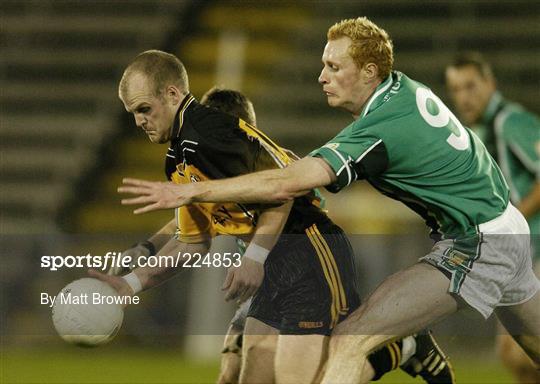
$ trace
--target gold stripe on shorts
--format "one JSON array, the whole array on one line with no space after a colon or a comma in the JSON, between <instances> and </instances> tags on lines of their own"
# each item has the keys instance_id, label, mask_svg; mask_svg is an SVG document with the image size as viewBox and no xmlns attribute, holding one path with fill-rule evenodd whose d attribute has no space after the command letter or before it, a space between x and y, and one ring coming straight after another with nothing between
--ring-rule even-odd
<instances>
[{"instance_id":1,"label":"gold stripe on shorts","mask_svg":"<svg viewBox=\"0 0 540 384\"><path fill-rule=\"evenodd\" d=\"M391 359L391 369L394 370L396 365L396 359L397 361L396 353L393 347L393 344L387 344L386 347L388 349Z\"/></svg>"},{"instance_id":2,"label":"gold stripe on shorts","mask_svg":"<svg viewBox=\"0 0 540 384\"><path fill-rule=\"evenodd\" d=\"M393 369L397 369L399 365L401 358L401 352L399 347L396 342L394 342L389 345L395 350L396 356L395 364L391 365L393 366Z\"/></svg>"},{"instance_id":3,"label":"gold stripe on shorts","mask_svg":"<svg viewBox=\"0 0 540 384\"><path fill-rule=\"evenodd\" d=\"M324 238L320 234L320 233L316 228L316 224L305 230L307 235L316 251L324 274L331 292L332 300L331 310L332 318L330 329L336 326L339 319L339 315L344 307L345 303L341 303L339 291L343 289L341 281L339 276L339 272L334 270L331 262L334 261L333 265L335 265L335 261L331 252Z\"/></svg>"},{"instance_id":4,"label":"gold stripe on shorts","mask_svg":"<svg viewBox=\"0 0 540 384\"><path fill-rule=\"evenodd\" d=\"M313 229L320 239L326 251L329 256L328 258L335 272L338 284L339 291L341 302L340 313L344 315L347 314L348 309L346 297L340 275L339 270L336 263L335 258L322 234L319 231L316 225L312 225Z\"/></svg>"}]
</instances>

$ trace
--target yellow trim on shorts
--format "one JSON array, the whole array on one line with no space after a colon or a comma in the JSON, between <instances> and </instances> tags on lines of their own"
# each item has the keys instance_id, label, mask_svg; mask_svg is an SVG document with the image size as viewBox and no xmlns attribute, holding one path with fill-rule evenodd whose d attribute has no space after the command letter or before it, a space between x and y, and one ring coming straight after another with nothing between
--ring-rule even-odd
<instances>
[{"instance_id":1,"label":"yellow trim on shorts","mask_svg":"<svg viewBox=\"0 0 540 384\"><path fill-rule=\"evenodd\" d=\"M401 359L401 352L399 347L396 342L394 342L389 345L394 349L394 350L396 354L395 359L395 365L393 361L393 365L392 363L393 369L397 369L400 363Z\"/></svg>"},{"instance_id":2,"label":"yellow trim on shorts","mask_svg":"<svg viewBox=\"0 0 540 384\"><path fill-rule=\"evenodd\" d=\"M346 314L346 301L341 301L340 292L344 292L338 269L334 269L336 265L333 255L327 243L318 230L315 224L314 225L306 229L306 233L318 255L321 266L331 292L332 300L331 313L332 322L331 320L330 329L336 326L339 320L339 314Z\"/></svg>"},{"instance_id":3,"label":"yellow trim on shorts","mask_svg":"<svg viewBox=\"0 0 540 384\"><path fill-rule=\"evenodd\" d=\"M334 257L327 243L322 235L319 231L316 225L312 225L313 229L318 236L321 240L321 242L325 248L326 251L329 256L329 260L336 274L341 302L342 304L340 308L340 313L346 315L348 310L346 297L338 268Z\"/></svg>"},{"instance_id":4,"label":"yellow trim on shorts","mask_svg":"<svg viewBox=\"0 0 540 384\"><path fill-rule=\"evenodd\" d=\"M334 328L337 324L339 317L338 313L339 313L338 295L336 293L337 288L335 282L328 269L327 263L323 254L318 245L313 233L311 232L311 228L306 229L306 233L313 246L317 253L325 278L330 289L332 298L331 311L331 320L330 329Z\"/></svg>"},{"instance_id":5,"label":"yellow trim on shorts","mask_svg":"<svg viewBox=\"0 0 540 384\"><path fill-rule=\"evenodd\" d=\"M393 347L393 344L389 344L385 346L388 350L391 358L391 370L394 370L396 365L396 353Z\"/></svg>"}]
</instances>

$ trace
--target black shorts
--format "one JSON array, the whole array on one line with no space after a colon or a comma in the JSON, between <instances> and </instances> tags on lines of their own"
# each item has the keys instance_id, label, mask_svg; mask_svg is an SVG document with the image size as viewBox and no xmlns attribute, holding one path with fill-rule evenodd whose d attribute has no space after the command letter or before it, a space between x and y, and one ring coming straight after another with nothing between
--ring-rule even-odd
<instances>
[{"instance_id":1,"label":"black shorts","mask_svg":"<svg viewBox=\"0 0 540 384\"><path fill-rule=\"evenodd\" d=\"M329 221L321 224L315 224L308 228L303 235L283 235L269 255L265 263L265 276L261 286L255 295L247 316L253 317L279 330L281 334L316 334L329 335L336 325L361 304L356 284L356 276L352 249L346 236L340 227Z\"/></svg>"}]
</instances>

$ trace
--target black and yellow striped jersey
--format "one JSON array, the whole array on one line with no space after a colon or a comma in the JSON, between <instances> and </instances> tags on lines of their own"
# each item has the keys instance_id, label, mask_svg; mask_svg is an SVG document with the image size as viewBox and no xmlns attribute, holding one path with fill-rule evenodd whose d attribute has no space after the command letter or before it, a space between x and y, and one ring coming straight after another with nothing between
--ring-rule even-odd
<instances>
[{"instance_id":1,"label":"black and yellow striped jersey","mask_svg":"<svg viewBox=\"0 0 540 384\"><path fill-rule=\"evenodd\" d=\"M263 170L287 166L293 161L288 152L276 144L257 128L236 117L198 103L192 95L188 95L181 104L177 113L172 131L171 144L166 155L165 168L167 178L176 183L188 183L216 179L227 178ZM258 204L249 205L234 203L197 203L176 209L176 216L179 240L192 243L223 234L240 236L252 234L256 226L259 213L266 206ZM284 230L287 234L299 234L314 223L329 220L320 207L321 199L314 193L302 197L296 198Z\"/></svg>"}]
</instances>

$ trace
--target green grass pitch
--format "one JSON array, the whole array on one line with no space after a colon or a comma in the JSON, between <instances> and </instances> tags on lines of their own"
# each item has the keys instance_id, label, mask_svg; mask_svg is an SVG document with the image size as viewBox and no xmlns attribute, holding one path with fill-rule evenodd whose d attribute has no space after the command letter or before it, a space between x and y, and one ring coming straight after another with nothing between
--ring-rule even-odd
<instances>
[{"instance_id":1,"label":"green grass pitch","mask_svg":"<svg viewBox=\"0 0 540 384\"><path fill-rule=\"evenodd\" d=\"M86 383L164 384L175 383L214 383L217 376L219 365L218 361L201 362L190 359L176 349L118 348L110 348L82 349L70 346L48 350L43 348L22 350L15 347L3 350L1 358L0 383L41 383L45 384L67 383L71 384ZM512 379L497 360L491 357L487 359L479 357L465 358L453 359L458 384L475 383L513 383ZM412 379L399 370L385 376L379 383L421 383L422 379Z\"/></svg>"}]
</instances>

